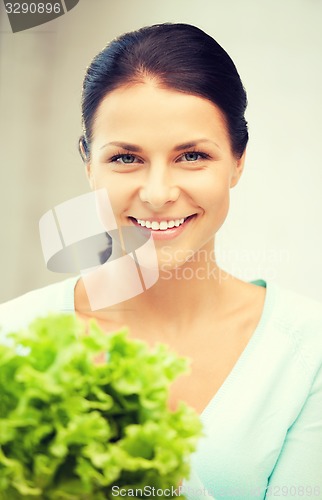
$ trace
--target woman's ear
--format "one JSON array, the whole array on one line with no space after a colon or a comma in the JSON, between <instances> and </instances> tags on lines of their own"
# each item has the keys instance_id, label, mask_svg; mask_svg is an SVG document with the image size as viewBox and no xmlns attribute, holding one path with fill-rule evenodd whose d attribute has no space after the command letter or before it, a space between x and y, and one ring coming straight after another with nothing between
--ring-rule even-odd
<instances>
[{"instance_id":1,"label":"woman's ear","mask_svg":"<svg viewBox=\"0 0 322 500\"><path fill-rule=\"evenodd\" d=\"M236 159L233 169L231 178L230 185L231 188L237 185L242 174L244 168L246 153L246 149L245 149L241 157Z\"/></svg>"},{"instance_id":2,"label":"woman's ear","mask_svg":"<svg viewBox=\"0 0 322 500\"><path fill-rule=\"evenodd\" d=\"M91 165L89 159L89 153L87 144L86 140L84 136L81 136L79 140L78 148L82 159L85 165L86 173L87 178L92 189L93 189L93 182L91 169Z\"/></svg>"},{"instance_id":3,"label":"woman's ear","mask_svg":"<svg viewBox=\"0 0 322 500\"><path fill-rule=\"evenodd\" d=\"M79 139L78 145L78 149L82 159L85 164L88 160L88 149L86 140L83 134Z\"/></svg>"}]
</instances>

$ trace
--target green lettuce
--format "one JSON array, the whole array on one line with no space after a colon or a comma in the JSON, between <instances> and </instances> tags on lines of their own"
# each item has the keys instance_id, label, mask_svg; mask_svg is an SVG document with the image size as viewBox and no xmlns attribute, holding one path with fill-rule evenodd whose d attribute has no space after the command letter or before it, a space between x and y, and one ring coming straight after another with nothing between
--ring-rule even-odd
<instances>
[{"instance_id":1,"label":"green lettuce","mask_svg":"<svg viewBox=\"0 0 322 500\"><path fill-rule=\"evenodd\" d=\"M0 500L28 499L95 500L115 498L112 488L117 486L123 491L143 488L147 486L163 489L178 486L181 479L189 476L189 455L194 451L201 432L200 420L192 409L181 403L175 411L170 411L167 404L169 384L187 369L187 359L177 357L161 344L151 350L144 342L129 339L126 330L106 335L93 320L87 329L74 316L58 315L37 319L25 330L10 334L10 345L0 345ZM134 498L130 494L121 498ZM106 359L101 361L103 352Z\"/></svg>"}]
</instances>

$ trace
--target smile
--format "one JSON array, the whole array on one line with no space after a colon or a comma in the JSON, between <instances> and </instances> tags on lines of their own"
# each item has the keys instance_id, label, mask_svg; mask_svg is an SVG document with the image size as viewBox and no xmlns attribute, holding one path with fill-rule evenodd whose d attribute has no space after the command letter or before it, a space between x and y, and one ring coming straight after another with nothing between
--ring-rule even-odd
<instances>
[{"instance_id":1,"label":"smile","mask_svg":"<svg viewBox=\"0 0 322 500\"><path fill-rule=\"evenodd\" d=\"M166 230L170 228L177 227L179 227L184 222L185 218L180 218L182 219L177 219L166 221L167 220L159 221L155 221L143 220L137 219L137 222L143 227L147 227L148 229L157 230Z\"/></svg>"},{"instance_id":2,"label":"smile","mask_svg":"<svg viewBox=\"0 0 322 500\"><path fill-rule=\"evenodd\" d=\"M190 221L190 220L196 216L196 214L194 214L186 217L168 220L151 220L137 219L133 217L128 218L137 226L150 230L153 235L154 239L163 239L172 238L178 236L184 229Z\"/></svg>"}]
</instances>

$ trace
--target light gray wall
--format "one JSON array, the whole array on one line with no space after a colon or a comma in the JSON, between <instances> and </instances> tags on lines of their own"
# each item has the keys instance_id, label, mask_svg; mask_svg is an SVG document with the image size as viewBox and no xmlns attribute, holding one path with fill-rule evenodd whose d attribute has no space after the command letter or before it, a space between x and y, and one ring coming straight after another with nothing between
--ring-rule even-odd
<instances>
[{"instance_id":1,"label":"light gray wall","mask_svg":"<svg viewBox=\"0 0 322 500\"><path fill-rule=\"evenodd\" d=\"M77 151L77 139L80 133L80 91L84 71L90 60L105 44L120 33L154 23L169 21L193 23L211 34L232 56L245 84L249 99L248 118L251 136L244 177L238 187L233 190L230 216L218 237L218 250L221 262L228 270L245 279L260 277L276 281L290 288L322 300L320 283L322 278L321 264L322 246L321 226L322 206L321 116L322 106L322 1L316 0L80 0L79 4L66 15L45 25L13 35L1 3L0 40L0 97L1 129L0 211L1 245L0 273L1 277L0 302L34 288L63 279L65 275L51 273L45 268L39 242L38 223L41 215L59 203L87 191L88 187Z\"/></svg>"}]
</instances>

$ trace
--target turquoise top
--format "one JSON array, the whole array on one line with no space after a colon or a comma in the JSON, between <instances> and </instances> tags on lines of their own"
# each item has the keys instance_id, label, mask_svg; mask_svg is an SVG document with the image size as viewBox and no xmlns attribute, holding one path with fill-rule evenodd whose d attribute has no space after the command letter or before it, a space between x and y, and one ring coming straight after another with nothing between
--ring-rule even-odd
<instances>
[{"instance_id":1,"label":"turquoise top","mask_svg":"<svg viewBox=\"0 0 322 500\"><path fill-rule=\"evenodd\" d=\"M319 303L260 280L256 284L267 287L264 309L259 324L237 362L221 387L200 416L204 425L204 435L192 460L192 477L182 485L182 492L188 500L207 499L244 500L280 497L322 499L322 309ZM53 312L74 312L74 289L78 276L29 293L0 306L0 322L3 342L6 332L26 326L33 318Z\"/></svg>"}]
</instances>

